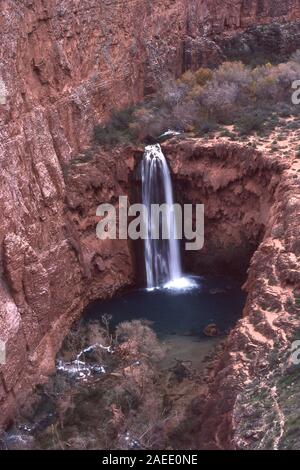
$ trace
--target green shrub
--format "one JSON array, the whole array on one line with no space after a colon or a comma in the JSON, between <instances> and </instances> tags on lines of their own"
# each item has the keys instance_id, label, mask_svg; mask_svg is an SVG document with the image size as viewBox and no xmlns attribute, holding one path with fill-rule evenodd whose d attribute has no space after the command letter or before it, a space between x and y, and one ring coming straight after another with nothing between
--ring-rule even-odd
<instances>
[{"instance_id":1,"label":"green shrub","mask_svg":"<svg viewBox=\"0 0 300 470\"><path fill-rule=\"evenodd\" d=\"M200 124L200 126L198 128L198 132L201 134L207 134L216 130L218 127L217 123L212 121L207 121Z\"/></svg>"},{"instance_id":2,"label":"green shrub","mask_svg":"<svg viewBox=\"0 0 300 470\"><path fill-rule=\"evenodd\" d=\"M252 112L246 113L237 120L236 127L240 135L247 135L255 132L260 133L263 131L265 125L266 119L266 114L258 110Z\"/></svg>"},{"instance_id":3,"label":"green shrub","mask_svg":"<svg viewBox=\"0 0 300 470\"><path fill-rule=\"evenodd\" d=\"M96 125L94 129L94 143L101 145L108 145L112 146L117 144L135 141L135 134L134 130L130 125L133 119L134 108L130 107L120 111L114 111L109 121L103 124Z\"/></svg>"}]
</instances>

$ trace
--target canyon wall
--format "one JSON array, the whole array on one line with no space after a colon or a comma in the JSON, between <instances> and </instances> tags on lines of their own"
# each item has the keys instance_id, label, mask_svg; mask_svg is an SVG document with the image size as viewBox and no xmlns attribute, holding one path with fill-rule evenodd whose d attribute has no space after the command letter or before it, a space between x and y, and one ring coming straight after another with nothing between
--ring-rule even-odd
<instances>
[{"instance_id":1,"label":"canyon wall","mask_svg":"<svg viewBox=\"0 0 300 470\"><path fill-rule=\"evenodd\" d=\"M131 257L126 243L97 243L95 214L98 203L114 201L119 193L127 194L130 158L126 163L119 154L100 154L96 163L92 160L87 170L80 153L90 144L94 125L109 115L113 109L131 104L144 96L145 88L149 87L161 60L172 74L180 73L181 43L177 39L185 24L184 6L181 1L125 2L108 0L62 1L7 1L1 2L0 31L0 77L1 81L0 128L1 191L0 202L1 222L0 235L1 257L0 314L0 339L6 342L6 364L0 367L0 422L6 422L18 404L24 400L29 389L51 372L56 351L68 328L87 302L98 297L105 297L131 282L133 277Z\"/></svg>"},{"instance_id":2,"label":"canyon wall","mask_svg":"<svg viewBox=\"0 0 300 470\"><path fill-rule=\"evenodd\" d=\"M289 0L285 1L277 0L234 0L230 1L214 0L196 0L194 8L194 26L197 25L199 29L206 33L210 33L217 34L231 31L235 31L240 28L244 28L263 23L270 23L276 21L282 22L298 20L300 15L300 0Z\"/></svg>"},{"instance_id":3,"label":"canyon wall","mask_svg":"<svg viewBox=\"0 0 300 470\"><path fill-rule=\"evenodd\" d=\"M254 63L285 60L293 52L300 47L300 0L291 0L283 2L279 0L235 0L231 1L197 0L190 5L188 27L188 34L185 39L184 54L184 69L197 69L200 65L215 66L225 60L241 60Z\"/></svg>"},{"instance_id":4,"label":"canyon wall","mask_svg":"<svg viewBox=\"0 0 300 470\"><path fill-rule=\"evenodd\" d=\"M210 393L203 406L197 428L198 444L205 448L264 449L273 449L284 448L285 443L293 431L293 423L299 414L294 402L294 396L298 386L298 382L293 386L299 375L299 366L291 361L291 345L299 336L300 255L299 234L300 197L299 190L299 160L295 160L284 172L274 195L274 203L270 211L265 234L262 242L252 258L245 288L248 293L244 316L233 330L225 344L225 348L211 375ZM290 442L286 448L293 448ZM289 406L295 407L290 411Z\"/></svg>"},{"instance_id":5,"label":"canyon wall","mask_svg":"<svg viewBox=\"0 0 300 470\"><path fill-rule=\"evenodd\" d=\"M260 152L251 147L231 144L227 142L209 142L205 143L200 140L187 138L182 141L170 141L163 145L164 152L168 159L173 175L175 193L181 204L204 204L205 210L205 241L204 246L200 251L192 252L184 252L185 262L189 272L198 273L202 271L214 275L226 273L239 279L245 277L252 255L263 238L269 218L269 213L274 202L274 193L286 164L275 156L267 158Z\"/></svg>"},{"instance_id":6,"label":"canyon wall","mask_svg":"<svg viewBox=\"0 0 300 470\"><path fill-rule=\"evenodd\" d=\"M130 154L100 151L88 159L85 150L92 138L94 125L108 117L112 109L124 107L137 101L156 88L167 75L178 76L186 67L187 54L196 67L207 62L198 52L198 42L192 51L187 53L190 38L223 32L227 29L236 30L257 22L267 22L275 18L282 20L298 18L299 1L289 4L288 15L284 8L271 8L271 2L218 2L171 0L137 1L99 0L3 0L1 4L0 27L0 162L0 204L1 222L0 339L6 342L6 364L0 366L0 422L5 424L33 386L46 378L53 368L53 361L62 339L73 320L78 317L84 305L94 298L107 296L134 280L130 249L127 244L99 243L95 237L95 210L99 202L115 202L117 194L129 192L130 174L133 162Z\"/></svg>"},{"instance_id":7,"label":"canyon wall","mask_svg":"<svg viewBox=\"0 0 300 470\"><path fill-rule=\"evenodd\" d=\"M188 138L181 140L174 139L162 145L172 170L174 183L179 200L191 203L205 203L205 247L199 252L185 254L185 263L196 272L204 270L213 274L243 272L251 259L244 288L247 293L247 299L242 318L233 329L216 358L213 366L209 365L207 371L208 394L190 404L196 411L189 416L189 433L182 437L182 445L203 449L277 449L298 448L299 396L299 366L291 357L293 341L299 340L300 286L300 250L299 235L300 197L300 161L293 147L287 157L265 150L258 150L249 145L226 142L223 138L218 142Z\"/></svg>"}]
</instances>

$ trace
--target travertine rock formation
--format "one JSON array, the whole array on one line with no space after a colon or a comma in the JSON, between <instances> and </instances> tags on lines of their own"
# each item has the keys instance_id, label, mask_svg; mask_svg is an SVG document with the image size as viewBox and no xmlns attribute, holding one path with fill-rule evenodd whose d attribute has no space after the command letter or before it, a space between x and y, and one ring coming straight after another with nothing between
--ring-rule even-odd
<instances>
[{"instance_id":1,"label":"travertine rock formation","mask_svg":"<svg viewBox=\"0 0 300 470\"><path fill-rule=\"evenodd\" d=\"M252 147L230 144L226 142L215 143L210 142L206 144L193 138L177 142L171 141L163 145L164 152L168 157L173 174L175 193L180 198L179 203L204 204L205 208L205 243L202 250L194 252L185 252L185 262L191 272L198 273L203 271L214 275L228 273L240 277L245 275L251 258L258 245L262 241L269 218L269 213L274 202L274 192L279 182L284 168L290 164L282 162L277 156L266 156Z\"/></svg>"},{"instance_id":2,"label":"travertine rock formation","mask_svg":"<svg viewBox=\"0 0 300 470\"><path fill-rule=\"evenodd\" d=\"M291 362L291 343L299 338L300 258L299 229L300 203L300 163L291 148L290 159L235 144L222 143L216 144L200 142L194 139L188 139L181 142L171 141L164 148L172 168L178 192L185 201L205 203L205 248L186 260L199 271L199 266L211 262L215 274L220 266L223 273L239 266L245 267L246 256L253 254L244 288L248 295L243 317L232 331L210 374L210 394L202 399L195 421L190 427L193 436L197 436L194 444L197 448L212 449L277 449L284 445L297 447L297 443L286 443L292 425L298 417L298 409L292 403L298 388L298 382L291 388L298 376L299 368Z\"/></svg>"},{"instance_id":3,"label":"travertine rock formation","mask_svg":"<svg viewBox=\"0 0 300 470\"><path fill-rule=\"evenodd\" d=\"M290 423L286 422L284 408L293 395L293 390L289 394L284 382L279 387L274 375L279 374L279 384L283 376L283 371L291 365L291 345L296 337L296 332L299 328L300 256L298 229L300 210L299 171L299 161L284 171L275 194L275 202L271 210L264 239L251 261L248 279L245 286L248 296L243 318L232 332L227 342L226 349L213 374L210 396L204 408L198 442L208 447L227 448L261 448L278 449L285 432L288 432ZM287 393L283 401L281 388Z\"/></svg>"}]
</instances>

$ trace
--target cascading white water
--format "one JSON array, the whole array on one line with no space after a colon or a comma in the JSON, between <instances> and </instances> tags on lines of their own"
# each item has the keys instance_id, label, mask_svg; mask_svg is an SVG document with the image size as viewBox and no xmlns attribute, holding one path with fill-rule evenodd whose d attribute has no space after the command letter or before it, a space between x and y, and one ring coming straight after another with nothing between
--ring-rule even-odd
<instances>
[{"instance_id":1,"label":"cascading white water","mask_svg":"<svg viewBox=\"0 0 300 470\"><path fill-rule=\"evenodd\" d=\"M174 202L171 177L167 162L159 144L146 146L142 162L142 201L147 210L148 217L147 230L148 237L145 241L145 264L147 283L147 287L151 289L170 284L171 285L182 279L182 273L180 249L179 241L176 237L176 226L173 208ZM151 231L152 227L151 206L154 204L167 204L166 217L166 221L169 235L168 239L153 239Z\"/></svg>"}]
</instances>

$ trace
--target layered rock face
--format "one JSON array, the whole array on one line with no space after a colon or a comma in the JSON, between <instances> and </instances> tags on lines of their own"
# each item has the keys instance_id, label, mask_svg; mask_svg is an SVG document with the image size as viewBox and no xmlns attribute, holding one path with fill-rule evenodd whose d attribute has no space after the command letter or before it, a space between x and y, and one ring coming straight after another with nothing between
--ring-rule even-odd
<instances>
[{"instance_id":1,"label":"layered rock face","mask_svg":"<svg viewBox=\"0 0 300 470\"><path fill-rule=\"evenodd\" d=\"M292 425L297 417L298 366L293 363L291 357L291 345L299 336L300 261L300 248L298 236L298 227L300 212L300 164L298 159L293 159L293 151L287 160L271 154L235 144L222 143L214 145L190 139L181 142L170 142L164 146L173 172L178 192L186 201L205 204L205 246L201 252L192 254L186 261L190 266L196 266L197 272L211 262L215 274L220 266L223 274L239 266L245 267L245 259L255 251L251 259L247 280L244 287L248 295L243 317L232 331L225 343L224 350L216 360L209 377L209 395L200 399L195 420L191 425L191 434L196 437L195 447L203 449L259 449L298 448L291 438Z\"/></svg>"},{"instance_id":2,"label":"layered rock face","mask_svg":"<svg viewBox=\"0 0 300 470\"><path fill-rule=\"evenodd\" d=\"M6 344L6 364L1 366L1 421L5 423L17 406L24 401L29 390L37 383L44 381L55 368L54 360L57 351L72 323L76 319L87 303L96 298L105 298L112 295L120 289L133 282L133 271L130 250L127 241L111 240L99 240L96 236L96 226L99 219L96 215L96 207L103 202L115 204L118 194L126 195L129 190L129 174L131 170L131 162L111 158L110 154L101 153L86 165L75 160L64 168L64 178L66 182L56 188L61 196L54 195L52 199L45 202L40 185L52 184L50 177L39 180L34 172L29 181L24 181L24 190L33 196L20 201L19 213L11 212L10 217L17 216L16 220L10 220L12 226L3 234L2 249L3 277L1 283L1 299L0 320L1 338ZM2 201L8 206L13 204L14 200L9 199ZM20 197L16 193L15 200L17 204Z\"/></svg>"},{"instance_id":3,"label":"layered rock face","mask_svg":"<svg viewBox=\"0 0 300 470\"><path fill-rule=\"evenodd\" d=\"M266 158L263 154L250 147L229 144L224 142L217 144L210 142L206 144L196 139L187 139L180 142L171 142L164 144L164 152L169 160L173 175L175 192L178 196L180 204L204 204L205 212L205 242L202 250L193 252L185 252L185 263L188 270L196 273L203 272L210 273L214 275L227 273L236 276L240 279L246 274L252 255L263 238L268 223L270 210L274 202L274 192L280 180L282 172L286 165L275 156Z\"/></svg>"},{"instance_id":4,"label":"layered rock face","mask_svg":"<svg viewBox=\"0 0 300 470\"><path fill-rule=\"evenodd\" d=\"M205 33L219 34L225 31L235 31L240 28L246 28L253 25L278 21L282 22L289 21L294 21L300 18L300 4L299 0L288 0L284 2L277 0L234 0L230 2L218 0L196 0L195 5L194 25L198 22L199 28L202 28Z\"/></svg>"},{"instance_id":5,"label":"layered rock face","mask_svg":"<svg viewBox=\"0 0 300 470\"><path fill-rule=\"evenodd\" d=\"M129 177L132 167L131 156L101 152L86 163L79 155L90 142L95 124L109 116L112 109L127 106L159 86L160 81L167 75L179 75L185 68L187 37L225 31L228 24L233 30L256 22L261 10L254 7L263 2L223 2L217 8L217 3L179 0L132 1L104 0L58 1L54 0L18 1L3 0L1 4L0 29L0 133L1 185L0 210L2 215L0 233L1 257L0 308L0 338L6 342L6 365L0 365L0 423L6 422L34 384L44 379L52 369L54 356L68 328L87 302L97 297L106 296L132 281L133 271L128 244L100 243L95 237L95 211L99 202L115 202L116 194L129 192ZM282 20L298 17L298 2L290 3L287 11L278 7L272 9L271 2L264 2L261 20L266 22L275 17ZM198 66L206 62L197 54L192 62Z\"/></svg>"},{"instance_id":6,"label":"layered rock face","mask_svg":"<svg viewBox=\"0 0 300 470\"><path fill-rule=\"evenodd\" d=\"M226 2L210 0L196 0L190 7L189 13L188 34L185 40L184 55L184 69L192 68L197 69L200 65L215 66L225 60L263 61L269 60L278 61L285 59L293 52L300 47L300 4L299 0L292 0L285 2L278 0L237 0L230 2Z\"/></svg>"},{"instance_id":7,"label":"layered rock face","mask_svg":"<svg viewBox=\"0 0 300 470\"><path fill-rule=\"evenodd\" d=\"M202 446L210 448L261 448L278 449L284 442L284 433L289 431L289 424L285 419L286 408L293 397L293 390L289 394L283 379L287 372L287 383L293 375L287 370L291 367L291 344L297 337L296 332L299 327L299 301L300 277L298 225L300 206L299 183L299 162L284 171L281 181L275 192L274 204L271 210L264 239L252 259L250 266L248 279L245 285L248 296L243 318L232 332L227 342L225 350L212 375L211 394L205 405L201 419L203 424L199 426L199 442Z\"/></svg>"},{"instance_id":8,"label":"layered rock face","mask_svg":"<svg viewBox=\"0 0 300 470\"><path fill-rule=\"evenodd\" d=\"M84 165L76 164L79 150L90 142L93 126L110 113L113 108L124 106L143 97L148 65L153 71L152 62L157 56L151 54L152 43L160 42L161 58L167 53L173 68L178 64L175 36L182 25L182 8L178 2L156 2L150 7L147 2L130 2L125 11L123 2L74 1L58 2L3 2L1 16L1 92L5 95L0 104L1 136L1 195L0 208L2 216L0 233L2 274L1 285L0 330L1 339L6 342L6 365L1 366L0 385L1 422L5 422L17 404L23 401L29 389L51 371L55 354L68 327L86 303L94 298L108 295L132 281L132 266L127 244L98 243L95 234L95 213L98 203L114 201L119 192L126 194L130 164L119 162L119 155L100 154L98 163L91 163L87 174ZM166 31L166 37L159 40L161 31ZM85 216L84 227L80 222Z\"/></svg>"}]
</instances>

